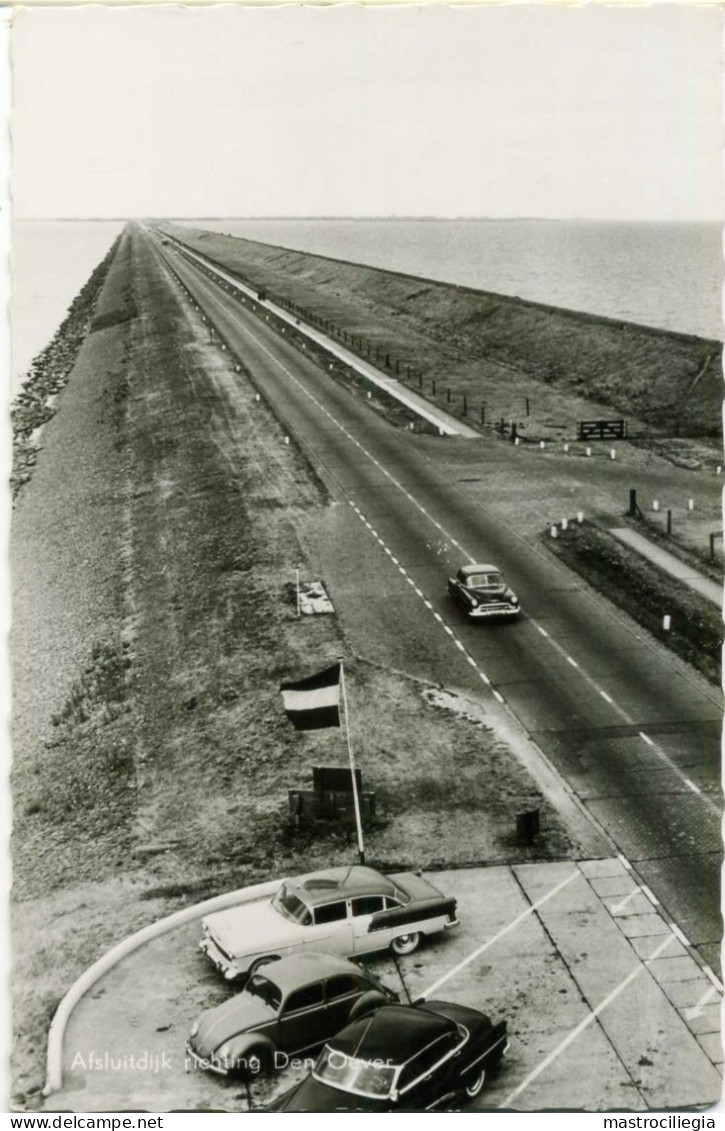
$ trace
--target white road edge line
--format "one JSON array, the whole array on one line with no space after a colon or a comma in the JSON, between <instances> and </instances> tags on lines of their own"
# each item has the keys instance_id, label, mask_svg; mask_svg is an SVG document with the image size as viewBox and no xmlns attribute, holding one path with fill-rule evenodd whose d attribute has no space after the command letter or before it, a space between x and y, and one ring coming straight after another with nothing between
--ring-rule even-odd
<instances>
[{"instance_id":1,"label":"white road edge line","mask_svg":"<svg viewBox=\"0 0 725 1131\"><path fill-rule=\"evenodd\" d=\"M472 962L479 956L514 929L581 874L578 870L573 872L533 904L527 908L489 940L479 946L465 958L425 990L421 997L427 999L444 984Z\"/></svg>"},{"instance_id":2,"label":"white road edge line","mask_svg":"<svg viewBox=\"0 0 725 1131\"><path fill-rule=\"evenodd\" d=\"M567 1036L504 1100L499 1106L499 1110L511 1106L514 1099L519 1095L597 1018L641 972L669 946L675 937L673 932L665 940L659 944L648 958L636 966Z\"/></svg>"},{"instance_id":3,"label":"white road edge line","mask_svg":"<svg viewBox=\"0 0 725 1131\"><path fill-rule=\"evenodd\" d=\"M673 922L669 922L669 926L672 932L681 943L688 948L692 945L680 928Z\"/></svg>"}]
</instances>

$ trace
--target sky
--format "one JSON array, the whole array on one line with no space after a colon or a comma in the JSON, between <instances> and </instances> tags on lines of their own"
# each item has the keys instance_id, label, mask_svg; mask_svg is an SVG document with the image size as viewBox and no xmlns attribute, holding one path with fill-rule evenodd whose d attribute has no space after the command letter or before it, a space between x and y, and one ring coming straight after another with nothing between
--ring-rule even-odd
<instances>
[{"instance_id":1,"label":"sky","mask_svg":"<svg viewBox=\"0 0 725 1131\"><path fill-rule=\"evenodd\" d=\"M471 7L287 7L39 8L16 11L14 22L13 200L16 217L460 216L586 218L653 220L721 218L721 10L672 4L642 8L495 6Z\"/></svg>"}]
</instances>

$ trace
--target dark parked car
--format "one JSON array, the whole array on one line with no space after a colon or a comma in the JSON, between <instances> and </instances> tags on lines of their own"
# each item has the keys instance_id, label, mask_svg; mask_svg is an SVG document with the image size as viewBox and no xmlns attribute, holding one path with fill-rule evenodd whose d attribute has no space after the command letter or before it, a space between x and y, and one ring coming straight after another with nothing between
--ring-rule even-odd
<instances>
[{"instance_id":1,"label":"dark parked car","mask_svg":"<svg viewBox=\"0 0 725 1131\"><path fill-rule=\"evenodd\" d=\"M398 1001L398 995L354 963L333 955L309 952L266 964L250 977L243 991L217 1007L204 1011L193 1026L186 1051L197 1065L222 1074L237 1073L253 1076L275 1067L284 1067L288 1058L318 1046L348 1023L358 1008Z\"/></svg>"},{"instance_id":2,"label":"dark parked car","mask_svg":"<svg viewBox=\"0 0 725 1131\"><path fill-rule=\"evenodd\" d=\"M446 1002L432 1001L410 1005L383 1005L356 1019L326 1044L312 1072L302 1082L269 1105L267 1111L312 1112L377 1112L453 1110L481 1093L488 1072L496 1066L508 1048L505 1020L494 1024L486 1015L472 1008Z\"/></svg>"},{"instance_id":3,"label":"dark parked car","mask_svg":"<svg viewBox=\"0 0 725 1131\"><path fill-rule=\"evenodd\" d=\"M517 596L506 584L499 569L491 564L469 564L460 568L456 577L448 579L448 592L470 618L505 617L519 615L520 608Z\"/></svg>"}]
</instances>

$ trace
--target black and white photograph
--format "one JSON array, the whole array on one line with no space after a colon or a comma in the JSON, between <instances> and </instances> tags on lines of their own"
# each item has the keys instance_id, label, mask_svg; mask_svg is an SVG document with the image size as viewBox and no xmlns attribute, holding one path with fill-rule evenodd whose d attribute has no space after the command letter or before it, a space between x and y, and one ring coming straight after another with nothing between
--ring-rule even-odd
<instances>
[{"instance_id":1,"label":"black and white photograph","mask_svg":"<svg viewBox=\"0 0 725 1131\"><path fill-rule=\"evenodd\" d=\"M378 4L18 6L12 10L11 336L8 467L11 736L8 744L10 1112L32 1115L138 1113L123 1127L177 1127L168 1113L518 1113L601 1113L601 1127L648 1126L630 1118L663 1112L667 1128L714 1129L722 1091L721 822L723 515L722 7L718 5Z\"/></svg>"}]
</instances>

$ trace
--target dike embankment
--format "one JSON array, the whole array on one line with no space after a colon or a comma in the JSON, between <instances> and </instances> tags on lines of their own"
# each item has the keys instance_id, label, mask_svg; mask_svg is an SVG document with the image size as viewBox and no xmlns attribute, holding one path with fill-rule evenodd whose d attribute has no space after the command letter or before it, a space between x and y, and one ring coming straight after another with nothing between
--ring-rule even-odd
<instances>
[{"instance_id":1,"label":"dike embankment","mask_svg":"<svg viewBox=\"0 0 725 1131\"><path fill-rule=\"evenodd\" d=\"M376 786L383 822L369 834L370 859L390 868L508 860L511 855L511 808L541 807L545 831L530 856L557 860L582 851L574 825L541 790L487 715L430 706L420 681L369 660L342 607L337 617L297 618L291 582L299 565L305 577L325 579L325 553L360 536L354 516L331 504L325 487L240 367L218 346L139 226L127 226L87 317L86 331L42 434L32 475L17 497L12 527L14 700L13 748L13 1106L32 1109L40 1103L48 1028L62 997L79 975L122 939L190 903L272 877L314 869L349 855L355 836L345 829L299 837L289 823L287 789L308 787L313 764L339 760L339 733L324 731L316 744L301 744L280 709L279 682L346 653L349 685L359 705L356 722L368 745L366 773ZM482 756L490 766L497 790L476 769ZM430 836L430 797L442 817ZM444 814L464 812L466 834ZM201 984L191 1012L208 1003Z\"/></svg>"},{"instance_id":2,"label":"dike embankment","mask_svg":"<svg viewBox=\"0 0 725 1131\"><path fill-rule=\"evenodd\" d=\"M11 409L13 437L13 464L11 476L11 488L14 498L29 479L37 460L43 427L56 413L58 396L67 383L89 330L101 327L93 324L94 314L103 285L121 242L120 238L115 241L102 261L94 270L71 304L65 318L49 343L34 359Z\"/></svg>"},{"instance_id":3,"label":"dike embankment","mask_svg":"<svg viewBox=\"0 0 725 1131\"><path fill-rule=\"evenodd\" d=\"M337 330L341 340L367 358L379 359L391 372L435 400L461 411L465 395L468 416L489 426L500 420L517 420L522 438L575 430L576 421L596 415L627 418L630 434L711 437L721 436L722 343L504 296L169 223L167 230L190 247L219 263L259 290L296 305Z\"/></svg>"}]
</instances>

